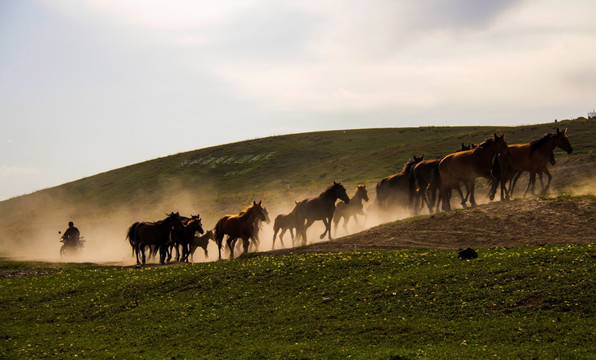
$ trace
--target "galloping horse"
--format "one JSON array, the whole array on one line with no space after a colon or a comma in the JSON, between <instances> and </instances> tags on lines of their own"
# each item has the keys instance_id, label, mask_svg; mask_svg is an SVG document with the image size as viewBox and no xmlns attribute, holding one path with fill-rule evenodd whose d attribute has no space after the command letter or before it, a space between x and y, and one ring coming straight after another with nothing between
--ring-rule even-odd
<instances>
[{"instance_id":1,"label":"galloping horse","mask_svg":"<svg viewBox=\"0 0 596 360\"><path fill-rule=\"evenodd\" d=\"M408 204L409 188L409 182L411 171L414 166L415 165L423 160L424 156L418 157L414 155L412 160L405 163L400 173L385 177L376 186L376 200L380 209L387 210L390 205Z\"/></svg>"},{"instance_id":2,"label":"galloping horse","mask_svg":"<svg viewBox=\"0 0 596 360\"><path fill-rule=\"evenodd\" d=\"M255 218L254 231L253 235L251 237L251 242L253 246L254 244L255 250L256 251L258 251L258 248L260 244L259 232L261 229L261 224L262 220L259 218ZM263 207L263 212L265 216L265 218L264 222L268 224L270 223L270 220L268 211L266 207Z\"/></svg>"},{"instance_id":3,"label":"galloping horse","mask_svg":"<svg viewBox=\"0 0 596 360\"><path fill-rule=\"evenodd\" d=\"M542 178L541 173L545 173L548 179L546 186L543 186L541 192L543 194L547 192L550 186L552 176L547 168L548 163L554 164L554 157L553 150L558 147L570 154L573 150L566 133L567 129L560 131L558 127L555 133L547 133L542 137L529 143L521 144L514 144L509 146L510 153L508 157L509 163L512 171L509 175L513 178L509 191L512 195L515 184L523 171L530 171L529 183L524 192L524 197L531 186L531 194L534 194L535 182L535 177L538 173L542 184Z\"/></svg>"},{"instance_id":4,"label":"galloping horse","mask_svg":"<svg viewBox=\"0 0 596 360\"><path fill-rule=\"evenodd\" d=\"M447 155L440 161L438 166L441 183L441 196L443 203L443 210L450 210L450 205L451 189L459 184L457 182L463 182L469 195L469 201L472 206L476 206L474 195L475 181L476 177L484 177L495 183L490 189L489 196L492 201L496 190L496 180L492 174L493 160L496 154L504 154L508 153L508 147L503 134L501 137L494 133L494 137L489 138L472 150L463 151Z\"/></svg>"},{"instance_id":5,"label":"galloping horse","mask_svg":"<svg viewBox=\"0 0 596 360\"><path fill-rule=\"evenodd\" d=\"M298 236L302 239L304 246L307 242L306 231L312 224L315 220L322 220L325 226L325 230L319 239L323 239L327 233L330 241L331 239L331 223L335 209L335 202L339 199L348 204L350 200L345 189L340 183L335 182L330 186L317 197L308 198L301 201L297 204L294 212L296 228Z\"/></svg>"},{"instance_id":6,"label":"galloping horse","mask_svg":"<svg viewBox=\"0 0 596 360\"><path fill-rule=\"evenodd\" d=\"M221 261L221 251L224 235L228 235L227 244L230 251L231 252L230 259L234 259L234 249L235 243L238 238L242 238L244 253L248 252L249 239L254 236L255 230L256 219L263 221L268 220L261 205L261 201L257 204L254 200L252 205L248 207L237 215L225 215L219 219L215 226L214 232L215 240L218 246L219 254L219 258Z\"/></svg>"},{"instance_id":7,"label":"galloping horse","mask_svg":"<svg viewBox=\"0 0 596 360\"><path fill-rule=\"evenodd\" d=\"M350 199L349 203L338 203L336 207L335 212L333 217L334 229L337 233L337 228L341 218L344 218L343 227L347 232L347 224L352 216L358 226L358 215L364 216L363 206L362 201L368 201L369 200L367 192L365 185L358 185L354 194Z\"/></svg>"},{"instance_id":8,"label":"galloping horse","mask_svg":"<svg viewBox=\"0 0 596 360\"><path fill-rule=\"evenodd\" d=\"M204 235L198 236L195 235L193 239L189 245L189 254L186 254L186 259L183 258L183 261L188 261L188 255L190 255L192 262L194 253L199 246L203 249L206 258L208 258L208 248L209 240L215 241L214 233L213 230L207 230Z\"/></svg>"},{"instance_id":9,"label":"galloping horse","mask_svg":"<svg viewBox=\"0 0 596 360\"><path fill-rule=\"evenodd\" d=\"M176 256L176 261L180 261L180 252L178 247L181 246L182 248L182 262L188 262L188 256L190 252L190 246L194 239L195 233L203 234L204 232L199 214L190 216L192 217L184 221L183 227L180 228L172 232L172 238L170 244L170 252L168 262L171 257L171 247L175 247L177 255Z\"/></svg>"},{"instance_id":10,"label":"galloping horse","mask_svg":"<svg viewBox=\"0 0 596 360\"><path fill-rule=\"evenodd\" d=\"M293 229L296 228L296 222L295 215L296 205L289 214L281 214L276 217L274 221L274 225L273 227L274 231L272 245L272 251L274 248L274 246L277 234L281 229L281 233L279 234L279 238L283 247L283 236L288 229L290 232L292 241L294 241L294 234ZM298 204L298 202L295 203Z\"/></svg>"},{"instance_id":11,"label":"galloping horse","mask_svg":"<svg viewBox=\"0 0 596 360\"><path fill-rule=\"evenodd\" d=\"M142 255L142 264L146 263L145 249L148 245L160 250L160 264L164 263L171 232L176 231L182 227L181 216L177 213L172 212L163 220L155 222L135 222L129 229L127 233L127 237L133 249L133 255L136 254L137 264L141 264L139 257L139 251Z\"/></svg>"},{"instance_id":12,"label":"galloping horse","mask_svg":"<svg viewBox=\"0 0 596 360\"><path fill-rule=\"evenodd\" d=\"M433 207L436 201L436 195L440 188L440 183L438 173L438 165L442 157L437 159L427 160L420 161L412 167L409 182L409 203L415 214L418 213L418 209L422 206L420 199L428 206L429 213L433 214ZM474 144L466 145L462 143L459 152L473 149L478 146ZM466 203L459 183L455 188L458 192L462 200L462 204ZM430 193L430 201L427 193ZM437 208L437 212L439 204L437 201Z\"/></svg>"}]
</instances>

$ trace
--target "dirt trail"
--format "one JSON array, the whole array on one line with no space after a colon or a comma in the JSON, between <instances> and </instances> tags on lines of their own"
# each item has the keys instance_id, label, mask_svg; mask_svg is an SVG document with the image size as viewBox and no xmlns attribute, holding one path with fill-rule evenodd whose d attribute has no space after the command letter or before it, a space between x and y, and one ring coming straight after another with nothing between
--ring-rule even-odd
<instances>
[{"instance_id":1,"label":"dirt trail","mask_svg":"<svg viewBox=\"0 0 596 360\"><path fill-rule=\"evenodd\" d=\"M307 247L274 251L267 254L291 254L340 252L360 250L385 250L409 248L428 248L455 249L468 247L477 248L485 248L498 246L509 247L514 246L571 243L596 243L596 201L587 197L564 200L519 200L504 202L497 202L472 208L457 210L450 212L412 218L381 225L359 233L347 236L331 241L317 243Z\"/></svg>"}]
</instances>

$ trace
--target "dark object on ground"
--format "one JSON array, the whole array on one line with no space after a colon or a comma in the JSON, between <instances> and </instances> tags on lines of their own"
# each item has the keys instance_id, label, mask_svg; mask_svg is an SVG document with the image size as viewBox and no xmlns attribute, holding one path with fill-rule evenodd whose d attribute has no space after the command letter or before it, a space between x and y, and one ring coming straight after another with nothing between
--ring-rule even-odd
<instances>
[{"instance_id":1,"label":"dark object on ground","mask_svg":"<svg viewBox=\"0 0 596 360\"><path fill-rule=\"evenodd\" d=\"M463 260L474 259L478 257L478 255L476 251L469 247L464 250L460 249L459 248L458 254L458 258L462 259Z\"/></svg>"}]
</instances>

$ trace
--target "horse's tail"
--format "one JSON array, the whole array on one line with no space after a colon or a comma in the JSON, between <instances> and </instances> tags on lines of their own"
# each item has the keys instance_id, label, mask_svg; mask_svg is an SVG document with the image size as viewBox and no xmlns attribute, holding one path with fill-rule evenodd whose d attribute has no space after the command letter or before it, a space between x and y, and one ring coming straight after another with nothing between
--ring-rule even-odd
<instances>
[{"instance_id":1,"label":"horse's tail","mask_svg":"<svg viewBox=\"0 0 596 360\"><path fill-rule=\"evenodd\" d=\"M376 201L379 208L384 209L384 205L386 200L386 191L384 191L384 183L382 179L381 181L376 184Z\"/></svg>"},{"instance_id":2,"label":"horse's tail","mask_svg":"<svg viewBox=\"0 0 596 360\"><path fill-rule=\"evenodd\" d=\"M132 248L132 254L134 257L135 253L135 248L136 240L134 235L136 226L140 223L138 222L136 222L132 224L128 230L126 237L126 239L128 239L130 244Z\"/></svg>"},{"instance_id":3,"label":"horse's tail","mask_svg":"<svg viewBox=\"0 0 596 360\"><path fill-rule=\"evenodd\" d=\"M221 218L216 224L214 229L213 230L213 236L216 243L219 249L220 248L221 249L222 244L224 235L223 222Z\"/></svg>"},{"instance_id":4,"label":"horse's tail","mask_svg":"<svg viewBox=\"0 0 596 360\"><path fill-rule=\"evenodd\" d=\"M501 159L500 154L497 153L493 158L492 163L492 167L491 172L494 178L491 178L491 186L494 186L493 182L496 181L498 185L498 182L501 178L503 175L503 170L501 164Z\"/></svg>"},{"instance_id":5,"label":"horse's tail","mask_svg":"<svg viewBox=\"0 0 596 360\"><path fill-rule=\"evenodd\" d=\"M408 200L409 198L409 203L410 207L413 207L414 198L415 198L417 190L416 181L416 175L417 171L416 170L416 165L412 170L409 175L408 183L409 195Z\"/></svg>"},{"instance_id":6,"label":"horse's tail","mask_svg":"<svg viewBox=\"0 0 596 360\"><path fill-rule=\"evenodd\" d=\"M436 162L431 171L431 176L426 190L428 194L429 190L431 193L431 198L430 202L432 207L436 202L436 210L438 211L439 204L441 200L441 188L442 182L440 173L439 168L439 163L441 162ZM436 196L437 190L439 193L438 199Z\"/></svg>"}]
</instances>

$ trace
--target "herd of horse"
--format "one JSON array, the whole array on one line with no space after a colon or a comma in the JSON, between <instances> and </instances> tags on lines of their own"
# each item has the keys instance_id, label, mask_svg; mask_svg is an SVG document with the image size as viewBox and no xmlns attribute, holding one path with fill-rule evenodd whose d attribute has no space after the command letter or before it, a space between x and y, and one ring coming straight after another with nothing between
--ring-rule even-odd
<instances>
[{"instance_id":1,"label":"herd of horse","mask_svg":"<svg viewBox=\"0 0 596 360\"><path fill-rule=\"evenodd\" d=\"M415 156L403 165L401 172L385 177L376 184L376 205L380 211L391 211L397 207L408 208L417 214L425 205L430 213L438 211L440 207L445 211L450 211L452 190L458 193L463 207L477 205L475 199L475 183L477 178L485 178L490 186L488 196L492 201L500 184L502 201L511 199L515 185L523 172L529 172L529 182L523 194L524 198L529 190L535 195L535 177L539 176L542 194L548 191L552 177L547 168L549 163L554 165L554 150L557 146L568 153L573 151L565 130L561 131L557 128L555 133L548 133L540 138L528 143L508 145L503 136L495 134L477 145L462 145L458 151L435 159L424 160L424 156ZM130 226L127 236L138 264L145 263L147 250L150 257L159 255L160 263L171 261L175 249L177 261L188 262L198 247L202 247L207 257L209 240L217 244L220 260L222 247L227 246L232 260L237 241L241 240L244 253L248 252L251 244L258 248L261 223L270 223L268 211L260 202L254 202L237 214L221 216L213 230L204 231L200 216L183 217L178 212L169 214L162 220L154 222L136 222ZM289 230L293 241L298 240L307 245L307 229L316 221L323 221L324 230L319 239L331 238L331 223L336 230L342 218L344 229L351 218L358 223L358 216L364 216L364 202L369 200L366 185L358 185L353 196L349 197L344 186L335 182L317 196L298 201L290 213L278 215L274 220L273 249L278 235L283 247L283 235ZM542 175L547 175L547 184L543 183Z\"/></svg>"}]
</instances>

